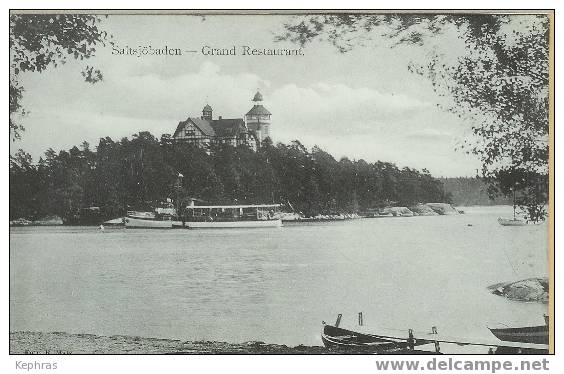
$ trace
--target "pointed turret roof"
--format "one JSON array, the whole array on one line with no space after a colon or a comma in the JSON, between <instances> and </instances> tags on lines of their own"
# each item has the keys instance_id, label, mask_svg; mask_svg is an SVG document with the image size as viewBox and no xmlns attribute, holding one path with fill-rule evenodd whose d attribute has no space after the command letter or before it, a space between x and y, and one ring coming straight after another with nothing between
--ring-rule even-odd
<instances>
[{"instance_id":1,"label":"pointed turret roof","mask_svg":"<svg viewBox=\"0 0 564 374\"><path fill-rule=\"evenodd\" d=\"M271 115L271 114L264 106L259 104L255 104L247 114L248 115Z\"/></svg>"},{"instance_id":2,"label":"pointed turret roof","mask_svg":"<svg viewBox=\"0 0 564 374\"><path fill-rule=\"evenodd\" d=\"M258 91L257 91L252 100L252 101L256 102L261 101L263 101L263 97L261 93Z\"/></svg>"}]
</instances>

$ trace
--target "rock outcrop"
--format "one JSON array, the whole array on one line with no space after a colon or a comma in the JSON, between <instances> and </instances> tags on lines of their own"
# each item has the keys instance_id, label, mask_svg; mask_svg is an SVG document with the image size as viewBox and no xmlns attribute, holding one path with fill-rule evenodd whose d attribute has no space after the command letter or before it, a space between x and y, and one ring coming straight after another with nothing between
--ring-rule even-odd
<instances>
[{"instance_id":1,"label":"rock outcrop","mask_svg":"<svg viewBox=\"0 0 564 374\"><path fill-rule=\"evenodd\" d=\"M456 215L460 213L451 205L446 203L427 203L426 205L440 215Z\"/></svg>"},{"instance_id":2,"label":"rock outcrop","mask_svg":"<svg viewBox=\"0 0 564 374\"><path fill-rule=\"evenodd\" d=\"M539 302L548 303L548 297L549 287L547 278L528 278L521 281L500 283L489 286L488 288L493 294L505 297L512 300L528 302Z\"/></svg>"},{"instance_id":3,"label":"rock outcrop","mask_svg":"<svg viewBox=\"0 0 564 374\"><path fill-rule=\"evenodd\" d=\"M417 204L419 205L410 206L409 209L416 214L420 216L434 216L438 215L438 213L428 206L424 204Z\"/></svg>"}]
</instances>

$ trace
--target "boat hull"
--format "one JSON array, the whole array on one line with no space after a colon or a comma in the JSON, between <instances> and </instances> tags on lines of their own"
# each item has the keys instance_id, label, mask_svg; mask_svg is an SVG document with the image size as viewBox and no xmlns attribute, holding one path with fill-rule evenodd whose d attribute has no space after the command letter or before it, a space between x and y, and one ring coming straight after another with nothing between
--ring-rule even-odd
<instances>
[{"instance_id":1,"label":"boat hull","mask_svg":"<svg viewBox=\"0 0 564 374\"><path fill-rule=\"evenodd\" d=\"M150 229L154 228L159 229L171 229L173 226L173 221L169 220L161 221L157 220L143 219L128 217L125 220L125 228L135 228Z\"/></svg>"},{"instance_id":2,"label":"boat hull","mask_svg":"<svg viewBox=\"0 0 564 374\"><path fill-rule=\"evenodd\" d=\"M124 226L125 222L126 217L119 217L121 218L117 218L105 221L102 223L105 225Z\"/></svg>"},{"instance_id":3,"label":"boat hull","mask_svg":"<svg viewBox=\"0 0 564 374\"><path fill-rule=\"evenodd\" d=\"M490 329L490 330L494 336L503 341L516 342L526 343L543 344L549 344L548 326L544 325L542 326L522 327L516 328L512 328Z\"/></svg>"},{"instance_id":4,"label":"boat hull","mask_svg":"<svg viewBox=\"0 0 564 374\"><path fill-rule=\"evenodd\" d=\"M185 222L185 227L192 229L215 228L256 228L279 227L283 227L282 220L278 219L276 220L268 220L246 221L217 221L195 222Z\"/></svg>"},{"instance_id":5,"label":"boat hull","mask_svg":"<svg viewBox=\"0 0 564 374\"><path fill-rule=\"evenodd\" d=\"M344 352L361 354L372 353L407 354L437 354L438 352L414 349L413 347L429 343L426 341L413 341L413 345L410 349L408 342L404 339L385 338L368 334L365 334L328 325L324 325L323 332L321 336L324 346L331 350Z\"/></svg>"},{"instance_id":6,"label":"boat hull","mask_svg":"<svg viewBox=\"0 0 564 374\"><path fill-rule=\"evenodd\" d=\"M498 218L498 221L500 225L505 226L525 226L526 224L526 222L521 220L514 220L510 219Z\"/></svg>"}]
</instances>

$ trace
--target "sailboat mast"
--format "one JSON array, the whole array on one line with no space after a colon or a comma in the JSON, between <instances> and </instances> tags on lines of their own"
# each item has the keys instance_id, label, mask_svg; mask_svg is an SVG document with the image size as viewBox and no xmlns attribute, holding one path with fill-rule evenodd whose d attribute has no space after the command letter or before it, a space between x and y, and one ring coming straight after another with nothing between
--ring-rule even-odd
<instances>
[{"instance_id":1,"label":"sailboat mast","mask_svg":"<svg viewBox=\"0 0 564 374\"><path fill-rule=\"evenodd\" d=\"M175 201L176 205L176 215L179 220L180 218L180 194L182 187L182 182L183 174L176 172L178 176L177 177L176 185L175 187L176 197Z\"/></svg>"},{"instance_id":2,"label":"sailboat mast","mask_svg":"<svg viewBox=\"0 0 564 374\"><path fill-rule=\"evenodd\" d=\"M141 179L140 184L141 182L141 199L142 197L141 205L145 208L146 194L146 190L144 174L144 169L143 152L143 148L141 148L140 151L140 163Z\"/></svg>"},{"instance_id":3,"label":"sailboat mast","mask_svg":"<svg viewBox=\"0 0 564 374\"><path fill-rule=\"evenodd\" d=\"M513 219L515 222L516 218L516 206L515 202L516 204L515 193L515 188L513 188Z\"/></svg>"},{"instance_id":4,"label":"sailboat mast","mask_svg":"<svg viewBox=\"0 0 564 374\"><path fill-rule=\"evenodd\" d=\"M178 178L178 185L176 191L176 215L178 219L180 216L180 194L181 180L179 176Z\"/></svg>"}]
</instances>

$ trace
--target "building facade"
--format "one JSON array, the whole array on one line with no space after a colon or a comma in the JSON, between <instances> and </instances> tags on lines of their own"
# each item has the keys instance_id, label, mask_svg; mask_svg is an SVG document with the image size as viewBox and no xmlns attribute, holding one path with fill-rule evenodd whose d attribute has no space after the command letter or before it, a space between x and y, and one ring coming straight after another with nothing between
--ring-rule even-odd
<instances>
[{"instance_id":1,"label":"building facade","mask_svg":"<svg viewBox=\"0 0 564 374\"><path fill-rule=\"evenodd\" d=\"M254 103L254 105L245 116L246 123L249 129L255 133L260 141L262 141L270 136L270 131L271 113L262 105L263 97L261 93L257 92L252 100Z\"/></svg>"},{"instance_id":2,"label":"building facade","mask_svg":"<svg viewBox=\"0 0 564 374\"><path fill-rule=\"evenodd\" d=\"M216 119L213 118L213 108L208 104L203 108L201 117L190 117L179 123L173 136L174 141L179 142L185 142L209 149L212 144L229 144L233 146L245 145L256 151L263 140L270 136L270 130L271 114L262 104L263 98L261 93L257 91L252 100L254 104L245 116L245 118L225 119L220 116Z\"/></svg>"}]
</instances>

